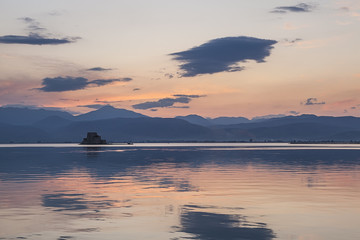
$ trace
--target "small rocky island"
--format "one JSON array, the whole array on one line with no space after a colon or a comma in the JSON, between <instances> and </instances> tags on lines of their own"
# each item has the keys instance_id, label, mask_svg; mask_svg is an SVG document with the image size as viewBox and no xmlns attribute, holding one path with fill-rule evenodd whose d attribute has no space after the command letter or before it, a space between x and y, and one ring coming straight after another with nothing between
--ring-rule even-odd
<instances>
[{"instance_id":1,"label":"small rocky island","mask_svg":"<svg viewBox=\"0 0 360 240\"><path fill-rule=\"evenodd\" d=\"M107 144L106 140L101 139L101 136L98 135L97 132L88 132L86 138L83 138L82 142L79 144L84 145L90 145L95 144L93 145L103 144Z\"/></svg>"}]
</instances>

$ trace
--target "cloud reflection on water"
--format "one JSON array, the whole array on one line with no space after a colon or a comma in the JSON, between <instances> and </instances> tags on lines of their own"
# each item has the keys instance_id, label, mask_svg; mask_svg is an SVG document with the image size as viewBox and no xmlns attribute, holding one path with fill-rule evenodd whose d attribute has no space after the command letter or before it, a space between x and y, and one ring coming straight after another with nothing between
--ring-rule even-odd
<instances>
[{"instance_id":1,"label":"cloud reflection on water","mask_svg":"<svg viewBox=\"0 0 360 240\"><path fill-rule=\"evenodd\" d=\"M301 237L303 228L317 226L318 236L330 236L320 231L329 225L339 232L357 219L358 215L351 210L358 207L359 151L355 150L264 150L236 151L207 149L196 147L186 147L162 149L112 148L81 148L0 148L0 211L0 222L25 229L32 229L32 233L41 233L50 239L73 236L77 239L88 239L86 234L98 234L100 239L112 231L121 236L130 236L134 239L149 239L143 236L156 236L151 239L175 239L186 238L210 240L225 239L272 240L275 234L281 239L287 239L288 229L277 230L288 223L291 228L291 236ZM44 224L49 230L58 231L56 237L52 238L42 232ZM18 216L24 217L25 207L31 214L19 224ZM8 232L8 236L20 236L19 232L3 227ZM336 219L327 222L332 211L336 211ZM178 226L173 233L168 231L172 226ZM156 238L159 231L167 237ZM48 228L60 225L61 230ZM298 222L291 222L295 216ZM32 236L27 239L38 239Z\"/></svg>"},{"instance_id":2,"label":"cloud reflection on water","mask_svg":"<svg viewBox=\"0 0 360 240\"><path fill-rule=\"evenodd\" d=\"M46 194L42 195L42 206L54 208L54 211L66 211L83 210L88 209L98 211L97 209L105 209L113 207L115 203L119 201L113 200L95 200L97 201L87 199L85 194L70 194L60 193L58 194Z\"/></svg>"},{"instance_id":3,"label":"cloud reflection on water","mask_svg":"<svg viewBox=\"0 0 360 240\"><path fill-rule=\"evenodd\" d=\"M186 233L193 235L190 239L213 240L237 240L241 239L252 240L270 240L276 237L272 229L267 228L267 224L258 222L249 222L245 216L238 214L222 214L205 211L203 211L203 208L208 209L208 207L196 206L192 206L192 208L184 207L180 216L181 224L180 231ZM189 239L189 237L185 238Z\"/></svg>"}]
</instances>

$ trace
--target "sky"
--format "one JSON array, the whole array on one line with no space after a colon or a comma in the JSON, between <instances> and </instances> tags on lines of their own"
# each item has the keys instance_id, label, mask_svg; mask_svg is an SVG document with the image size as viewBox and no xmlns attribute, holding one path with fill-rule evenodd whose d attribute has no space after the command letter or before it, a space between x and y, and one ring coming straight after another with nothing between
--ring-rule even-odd
<instances>
[{"instance_id":1,"label":"sky","mask_svg":"<svg viewBox=\"0 0 360 240\"><path fill-rule=\"evenodd\" d=\"M67 110L73 113L82 113L94 110L106 105L127 109L155 117L171 117L183 115L196 114L206 117L239 116L250 118L269 115L290 115L309 114L339 116L360 116L360 0L318 0L309 2L288 0L177 0L115 0L97 1L93 0L59 1L37 0L0 0L0 106L28 106Z\"/></svg>"}]
</instances>

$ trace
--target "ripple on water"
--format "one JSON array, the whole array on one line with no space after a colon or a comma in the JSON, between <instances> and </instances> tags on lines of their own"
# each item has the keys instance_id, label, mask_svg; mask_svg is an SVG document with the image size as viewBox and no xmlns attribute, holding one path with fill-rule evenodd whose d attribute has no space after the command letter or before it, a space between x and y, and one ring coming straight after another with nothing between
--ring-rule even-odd
<instances>
[{"instance_id":1,"label":"ripple on water","mask_svg":"<svg viewBox=\"0 0 360 240\"><path fill-rule=\"evenodd\" d=\"M113 147L85 150L76 146L56 147L26 147L0 148L0 238L9 239L112 239L120 237L124 239L250 239L254 240L304 238L333 240L342 239L356 240L359 235L360 207L360 155L358 150L343 149L291 148L280 145L259 146L249 145L219 145L207 147L200 144L195 146L181 144L168 148L160 144L146 144L138 147Z\"/></svg>"}]
</instances>

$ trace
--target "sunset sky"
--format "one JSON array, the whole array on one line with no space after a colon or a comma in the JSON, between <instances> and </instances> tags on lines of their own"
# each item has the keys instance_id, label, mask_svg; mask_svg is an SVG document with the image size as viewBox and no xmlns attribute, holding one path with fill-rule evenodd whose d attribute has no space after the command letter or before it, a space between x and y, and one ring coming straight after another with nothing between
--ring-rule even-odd
<instances>
[{"instance_id":1,"label":"sunset sky","mask_svg":"<svg viewBox=\"0 0 360 240\"><path fill-rule=\"evenodd\" d=\"M36 0L0 0L0 102L0 106L25 105L63 109L75 113L87 112L108 104L118 108L123 108L151 116L170 117L181 115L196 114L206 117L231 116L255 117L273 114L294 115L307 113L338 116L349 115L360 116L360 0L318 0L307 2L288 0L223 0L177 0L116 0L96 1L92 0L60 1Z\"/></svg>"}]
</instances>

